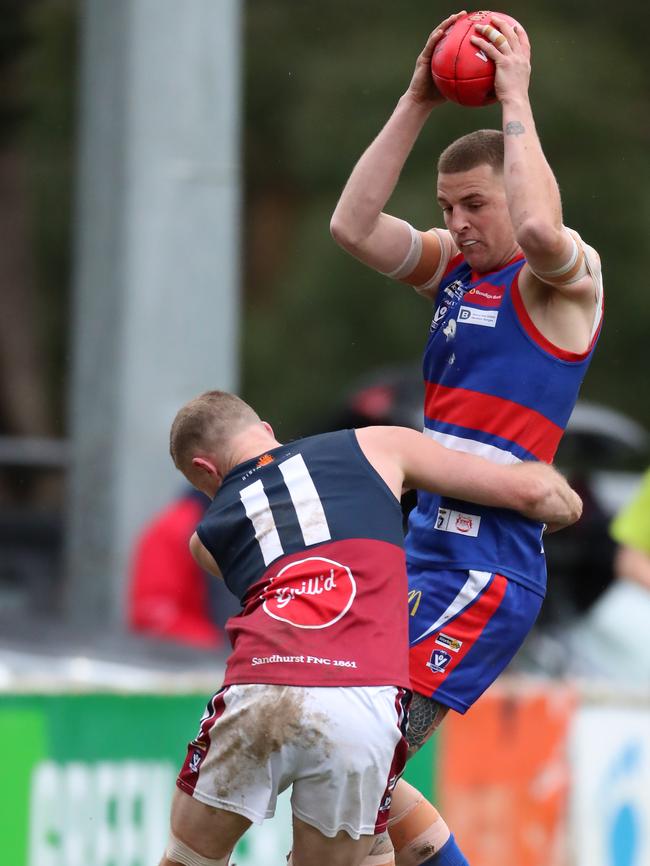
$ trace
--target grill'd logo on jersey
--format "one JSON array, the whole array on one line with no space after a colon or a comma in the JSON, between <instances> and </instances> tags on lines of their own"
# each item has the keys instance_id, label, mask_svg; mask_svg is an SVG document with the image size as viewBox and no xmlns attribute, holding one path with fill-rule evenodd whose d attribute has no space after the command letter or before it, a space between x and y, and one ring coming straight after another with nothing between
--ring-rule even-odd
<instances>
[{"instance_id":1,"label":"grill'd logo on jersey","mask_svg":"<svg viewBox=\"0 0 650 866\"><path fill-rule=\"evenodd\" d=\"M349 567L323 557L311 557L288 564L268 583L262 593L264 611L271 617L299 628L321 629L331 626L347 613L356 595L356 583Z\"/></svg>"}]
</instances>

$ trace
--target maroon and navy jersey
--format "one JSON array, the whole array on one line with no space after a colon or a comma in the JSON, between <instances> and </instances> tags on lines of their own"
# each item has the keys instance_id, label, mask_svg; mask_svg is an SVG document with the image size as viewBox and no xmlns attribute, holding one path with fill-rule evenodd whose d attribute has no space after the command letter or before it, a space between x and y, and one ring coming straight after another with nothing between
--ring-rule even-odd
<instances>
[{"instance_id":1,"label":"maroon and navy jersey","mask_svg":"<svg viewBox=\"0 0 650 866\"><path fill-rule=\"evenodd\" d=\"M526 259L520 254L498 271L480 275L473 272L461 254L453 258L440 284L423 361L425 385L424 432L443 445L506 464L526 460L551 462L574 406L598 336L597 326L591 345L583 355L555 348L537 329L525 310L517 280ZM497 572L543 594L547 580L542 541L543 526L507 509L494 509L420 492L417 507L411 514L406 542L407 560L422 567L468 569Z\"/></svg>"},{"instance_id":2,"label":"maroon and navy jersey","mask_svg":"<svg viewBox=\"0 0 650 866\"><path fill-rule=\"evenodd\" d=\"M311 686L381 685L408 686L407 587L400 504L364 455L353 430L347 430L302 439L236 466L226 477L196 532L215 560L229 589L240 599L243 610L226 624L234 651L228 660L224 683L268 683Z\"/></svg>"}]
</instances>

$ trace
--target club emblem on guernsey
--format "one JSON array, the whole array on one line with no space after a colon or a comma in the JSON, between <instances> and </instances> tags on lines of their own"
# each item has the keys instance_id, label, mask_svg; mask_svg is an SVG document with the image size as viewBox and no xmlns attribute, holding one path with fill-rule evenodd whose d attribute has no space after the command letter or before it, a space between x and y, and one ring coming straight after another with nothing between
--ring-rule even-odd
<instances>
[{"instance_id":1,"label":"club emblem on guernsey","mask_svg":"<svg viewBox=\"0 0 650 866\"><path fill-rule=\"evenodd\" d=\"M349 567L323 557L311 557L287 564L265 587L262 594L264 611L271 617L299 628L318 629L329 627L338 621L347 613L356 595L356 583Z\"/></svg>"},{"instance_id":2,"label":"club emblem on guernsey","mask_svg":"<svg viewBox=\"0 0 650 866\"><path fill-rule=\"evenodd\" d=\"M427 667L434 672L439 673L443 673L451 660L451 655L444 650L434 650L431 655L430 661L426 663Z\"/></svg>"}]
</instances>

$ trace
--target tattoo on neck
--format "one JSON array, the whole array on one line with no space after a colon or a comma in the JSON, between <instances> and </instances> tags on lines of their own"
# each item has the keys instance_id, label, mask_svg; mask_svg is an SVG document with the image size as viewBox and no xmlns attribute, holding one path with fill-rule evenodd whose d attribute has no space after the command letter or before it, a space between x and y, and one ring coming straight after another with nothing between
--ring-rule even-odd
<instances>
[{"instance_id":1,"label":"tattoo on neck","mask_svg":"<svg viewBox=\"0 0 650 866\"><path fill-rule=\"evenodd\" d=\"M504 131L506 135L514 135L516 136L524 133L525 129L522 123L518 121L511 121L506 124Z\"/></svg>"}]
</instances>

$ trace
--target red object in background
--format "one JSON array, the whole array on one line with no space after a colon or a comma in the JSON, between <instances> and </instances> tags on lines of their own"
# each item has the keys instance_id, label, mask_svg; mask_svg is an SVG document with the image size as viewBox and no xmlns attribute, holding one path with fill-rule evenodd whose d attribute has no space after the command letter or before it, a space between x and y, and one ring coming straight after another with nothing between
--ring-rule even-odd
<instances>
[{"instance_id":1,"label":"red object in background","mask_svg":"<svg viewBox=\"0 0 650 866\"><path fill-rule=\"evenodd\" d=\"M567 866L567 818L570 771L567 752L569 727L577 704L576 694L571 688L552 685L545 687L525 685L520 679L498 684L488 691L464 717L450 712L441 731L439 780L440 808L468 862L489 866L512 864L519 866Z\"/></svg>"},{"instance_id":2,"label":"red object in background","mask_svg":"<svg viewBox=\"0 0 650 866\"><path fill-rule=\"evenodd\" d=\"M223 634L210 618L208 582L209 577L200 569L190 554L188 542L205 512L205 506L195 494L189 494L173 503L153 519L144 529L136 545L132 561L128 605L129 627L135 631L207 649L220 647L223 643Z\"/></svg>"},{"instance_id":3,"label":"red object in background","mask_svg":"<svg viewBox=\"0 0 650 866\"><path fill-rule=\"evenodd\" d=\"M373 421L386 418L389 416L394 403L394 389L388 385L375 385L364 388L352 397L350 403L352 410L359 415L365 416Z\"/></svg>"}]
</instances>

